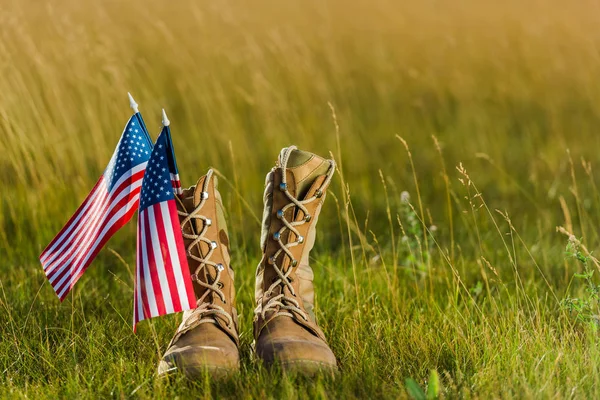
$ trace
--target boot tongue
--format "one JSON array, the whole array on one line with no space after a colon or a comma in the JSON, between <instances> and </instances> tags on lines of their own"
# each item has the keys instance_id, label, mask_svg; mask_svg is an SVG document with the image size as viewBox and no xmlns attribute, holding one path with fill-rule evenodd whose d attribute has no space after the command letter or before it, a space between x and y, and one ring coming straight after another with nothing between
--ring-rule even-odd
<instances>
[{"instance_id":1,"label":"boot tongue","mask_svg":"<svg viewBox=\"0 0 600 400\"><path fill-rule=\"evenodd\" d=\"M178 210L187 213L189 213L193 211L195 207L194 202L194 191L195 187L191 187L189 188L183 189L183 191L176 202ZM187 232L190 233L192 232Z\"/></svg>"},{"instance_id":2,"label":"boot tongue","mask_svg":"<svg viewBox=\"0 0 600 400\"><path fill-rule=\"evenodd\" d=\"M195 186L185 189L180 197L181 202L187 213L191 213L201 202L204 183L206 176L202 176L197 182ZM222 230L227 234L227 229L223 210L221 204L221 199L217 189L218 185L217 177L213 175L212 178L215 190L214 192L218 199L210 199L207 201L216 201L217 205L216 209L217 211L217 221ZM198 219L194 219L194 228L198 234L202 228L202 221Z\"/></svg>"},{"instance_id":3,"label":"boot tongue","mask_svg":"<svg viewBox=\"0 0 600 400\"><path fill-rule=\"evenodd\" d=\"M182 193L179 197L184 208L186 208L182 211L191 212L194 208L194 187L183 189Z\"/></svg>"},{"instance_id":4,"label":"boot tongue","mask_svg":"<svg viewBox=\"0 0 600 400\"><path fill-rule=\"evenodd\" d=\"M201 184L204 178L200 178L196 185L189 188L183 189L183 193L179 196L179 200L181 200L177 202L178 209L188 214L190 213L197 207L201 200L202 185ZM201 228L201 222L198 220L194 220L194 231L195 229L197 234Z\"/></svg>"},{"instance_id":5,"label":"boot tongue","mask_svg":"<svg viewBox=\"0 0 600 400\"><path fill-rule=\"evenodd\" d=\"M217 240L215 235L219 235L220 242L228 248L229 244L227 230L222 203L218 189L217 176L211 175L212 184L214 185L214 190L210 190L210 180L207 188L209 195L199 213L205 215L210 214L212 208L216 209L216 220L209 229L206 237L212 240ZM183 190L183 193L179 196L178 207L187 214L192 213L199 205L203 200L202 195L207 176L203 176L197 181L196 185ZM203 229L203 221L198 218L193 218L191 222L193 222L194 232L192 232L189 223L183 228L186 234L199 234ZM206 283L212 284L217 274L212 267L204 266L201 278ZM197 244L205 254L208 250L204 242ZM198 298L207 290L205 288L200 289L196 288ZM219 231L215 233L211 229L218 226ZM227 255L225 262L229 265L229 259Z\"/></svg>"},{"instance_id":6,"label":"boot tongue","mask_svg":"<svg viewBox=\"0 0 600 400\"><path fill-rule=\"evenodd\" d=\"M290 193L298 199L302 200L317 177L324 175L328 172L330 165L329 161L312 153L296 149L293 149L289 155L286 166L287 174L286 178L291 181L289 187ZM285 153L289 152L289 148L284 148L280 154L278 163L281 167Z\"/></svg>"},{"instance_id":7,"label":"boot tongue","mask_svg":"<svg viewBox=\"0 0 600 400\"><path fill-rule=\"evenodd\" d=\"M210 174L210 176L207 188L209 195L200 213L204 215L210 215L214 214L212 218L216 217L216 219L208 230L207 237L211 240L217 240L217 236L221 244L227 248L224 258L226 265L230 265L229 250L229 237L227 225L221 197L218 187L218 179L214 174ZM187 211L192 212L202 201L202 197L206 176L199 179L194 187L190 189L190 202L193 207ZM203 228L203 222L199 219L195 219L195 228L197 235ZM213 230L216 226L219 230Z\"/></svg>"},{"instance_id":8,"label":"boot tongue","mask_svg":"<svg viewBox=\"0 0 600 400\"><path fill-rule=\"evenodd\" d=\"M220 230L224 232L224 236L219 233L221 240L228 238L228 231L221 197L218 188L218 178L214 174L210 177L215 190L211 190L209 196L215 196L215 198L207 200L208 204L204 207L208 208L207 206L213 201L215 205L217 223ZM203 177L198 180L194 189L193 199L194 207L198 206L202 200L202 195L205 177ZM198 220L199 225L198 225L197 229L202 227L202 223ZM228 247L228 239L226 244Z\"/></svg>"}]
</instances>

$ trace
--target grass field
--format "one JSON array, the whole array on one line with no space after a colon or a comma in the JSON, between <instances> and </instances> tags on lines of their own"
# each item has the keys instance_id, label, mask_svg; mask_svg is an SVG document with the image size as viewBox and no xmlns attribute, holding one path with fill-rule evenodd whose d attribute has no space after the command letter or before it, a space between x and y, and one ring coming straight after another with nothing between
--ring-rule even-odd
<instances>
[{"instance_id":1,"label":"grass field","mask_svg":"<svg viewBox=\"0 0 600 400\"><path fill-rule=\"evenodd\" d=\"M591 252L600 247L600 161L600 5L595 1L441 1L343 0L198 2L194 1L42 1L0 0L0 367L0 398L43 398L407 398L407 378L425 388L432 369L439 374L441 398L600 398L598 271ZM45 279L37 256L85 197L106 165L130 112L126 92L132 91L154 139L160 130L160 108L168 110L183 184L190 185L212 165L219 171L228 214L241 315L242 372L224 382L155 379L156 364L179 321L176 315L144 322L132 333L135 219L111 240L62 305ZM321 218L313 259L317 288L317 317L339 361L341 373L335 381L325 377L308 380L265 371L251 355L254 270L259 258L259 221L264 178L281 148L290 144L337 159L339 168ZM557 231L559 225L581 242L579 262L566 254L568 235Z\"/></svg>"}]
</instances>

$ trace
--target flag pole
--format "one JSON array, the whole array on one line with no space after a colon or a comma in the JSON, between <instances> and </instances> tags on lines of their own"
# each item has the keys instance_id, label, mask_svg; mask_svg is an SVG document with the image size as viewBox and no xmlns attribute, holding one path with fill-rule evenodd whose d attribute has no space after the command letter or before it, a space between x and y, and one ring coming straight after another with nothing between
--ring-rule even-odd
<instances>
[{"instance_id":1,"label":"flag pole","mask_svg":"<svg viewBox=\"0 0 600 400\"><path fill-rule=\"evenodd\" d=\"M168 146L172 156L174 165L176 166L176 162L173 144L172 141L171 133L170 128L170 121L167 116L166 113L165 109L162 109L162 123L164 128L167 132L167 146Z\"/></svg>"},{"instance_id":2,"label":"flag pole","mask_svg":"<svg viewBox=\"0 0 600 400\"><path fill-rule=\"evenodd\" d=\"M130 92L128 92L129 102L130 100L130 106L136 114L139 113L138 105L135 101Z\"/></svg>"},{"instance_id":3,"label":"flag pole","mask_svg":"<svg viewBox=\"0 0 600 400\"><path fill-rule=\"evenodd\" d=\"M162 110L162 122L163 126L167 127L171 125L170 124L169 118L168 120L164 107Z\"/></svg>"},{"instance_id":4,"label":"flag pole","mask_svg":"<svg viewBox=\"0 0 600 400\"><path fill-rule=\"evenodd\" d=\"M171 157L173 171L175 172L177 185L173 187L177 196L182 196L181 184L178 172L177 164L173 145L170 128L170 122L168 118L164 109L162 109L162 117L163 131L166 135L166 144L168 148L169 154Z\"/></svg>"}]
</instances>

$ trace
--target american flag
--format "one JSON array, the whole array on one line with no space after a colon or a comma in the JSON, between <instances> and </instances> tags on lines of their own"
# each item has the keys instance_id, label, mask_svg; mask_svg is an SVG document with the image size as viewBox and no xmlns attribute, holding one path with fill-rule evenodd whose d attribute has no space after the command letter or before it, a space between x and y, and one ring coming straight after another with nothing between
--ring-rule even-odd
<instances>
[{"instance_id":1,"label":"american flag","mask_svg":"<svg viewBox=\"0 0 600 400\"><path fill-rule=\"evenodd\" d=\"M182 186L171 177L177 174L175 159L167 120L152 152L142 186L137 234L137 250L136 279L134 295L134 330L137 323L145 319L191 309L197 306L180 227L175 197Z\"/></svg>"},{"instance_id":2,"label":"american flag","mask_svg":"<svg viewBox=\"0 0 600 400\"><path fill-rule=\"evenodd\" d=\"M88 196L67 223L41 254L40 258L45 274L61 301L64 299L107 241L131 219L138 205L140 189L147 163L153 147L141 115L137 111L129 120L106 169Z\"/></svg>"}]
</instances>

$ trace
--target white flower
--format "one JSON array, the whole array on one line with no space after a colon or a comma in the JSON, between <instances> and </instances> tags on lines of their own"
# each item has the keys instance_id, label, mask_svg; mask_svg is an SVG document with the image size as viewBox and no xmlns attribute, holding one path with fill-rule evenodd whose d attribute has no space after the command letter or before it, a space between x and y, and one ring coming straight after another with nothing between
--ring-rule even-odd
<instances>
[{"instance_id":1,"label":"white flower","mask_svg":"<svg viewBox=\"0 0 600 400\"><path fill-rule=\"evenodd\" d=\"M407 191L403 191L400 196L401 202L405 203L409 203L410 201L410 195Z\"/></svg>"}]
</instances>

